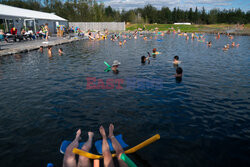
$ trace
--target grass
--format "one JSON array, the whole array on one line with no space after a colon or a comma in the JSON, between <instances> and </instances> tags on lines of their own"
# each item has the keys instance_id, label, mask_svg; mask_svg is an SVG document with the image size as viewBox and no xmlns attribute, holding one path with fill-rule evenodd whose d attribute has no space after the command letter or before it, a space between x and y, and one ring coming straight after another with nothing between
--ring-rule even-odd
<instances>
[{"instance_id":1,"label":"grass","mask_svg":"<svg viewBox=\"0 0 250 167\"><path fill-rule=\"evenodd\" d=\"M224 31L228 29L233 29L235 28L235 24L220 24L202 25L194 25L196 24L190 25L183 25L165 24L145 24L147 31L148 30L154 30L156 27L159 28L159 31L166 31L170 29L172 27L176 30L180 29L183 32L205 32L214 31L212 32ZM143 28L143 26L144 24L129 24L131 25L126 25L126 30L130 30L131 31L135 30L139 28ZM249 32L250 28L250 24L246 24L245 26L245 30Z\"/></svg>"}]
</instances>

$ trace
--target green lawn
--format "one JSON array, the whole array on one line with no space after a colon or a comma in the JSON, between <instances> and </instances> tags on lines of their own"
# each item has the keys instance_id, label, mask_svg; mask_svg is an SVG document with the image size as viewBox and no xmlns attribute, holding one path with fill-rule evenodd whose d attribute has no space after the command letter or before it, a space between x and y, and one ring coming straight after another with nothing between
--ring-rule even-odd
<instances>
[{"instance_id":1,"label":"green lawn","mask_svg":"<svg viewBox=\"0 0 250 167\"><path fill-rule=\"evenodd\" d=\"M159 31L166 31L170 29L172 27L176 30L180 29L183 32L204 32L213 31L218 32L216 31L221 31L232 28L235 28L235 26L233 23L232 25L228 24L220 24L202 25L183 25L165 24L145 24L147 31L148 30L154 30L156 27L159 28ZM143 26L144 24L132 24L126 26L126 30L130 30L131 31L135 30L139 28L143 28ZM246 24L245 27L246 30L249 30L250 28L250 24Z\"/></svg>"}]
</instances>

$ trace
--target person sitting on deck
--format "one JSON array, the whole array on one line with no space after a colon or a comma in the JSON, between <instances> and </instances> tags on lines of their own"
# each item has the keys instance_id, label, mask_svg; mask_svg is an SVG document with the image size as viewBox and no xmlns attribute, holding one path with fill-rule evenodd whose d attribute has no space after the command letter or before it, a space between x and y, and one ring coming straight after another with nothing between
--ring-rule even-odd
<instances>
[{"instance_id":1,"label":"person sitting on deck","mask_svg":"<svg viewBox=\"0 0 250 167\"><path fill-rule=\"evenodd\" d=\"M114 130L114 125L110 123L109 130L109 134L107 138L105 130L103 126L100 126L99 131L102 137L102 151L104 159L104 167L114 167L114 164L112 156L107 139L108 138L110 139L113 147L117 155L118 161L120 167L128 167L128 165L120 158L124 151L122 147L115 137L113 132ZM81 130L79 129L76 134L76 136L73 142L67 147L63 160L63 167L74 167L78 166L91 167L91 163L89 159L88 158L83 156L79 156L78 165L77 163L75 154L72 152L75 147L76 149L79 145L79 142L81 138L80 136L81 134ZM82 147L81 150L88 152L91 148L94 135L94 133L92 132L88 132L88 139Z\"/></svg>"},{"instance_id":2,"label":"person sitting on deck","mask_svg":"<svg viewBox=\"0 0 250 167\"><path fill-rule=\"evenodd\" d=\"M21 31L21 35L25 35L26 32L25 29L22 29Z\"/></svg>"},{"instance_id":3,"label":"person sitting on deck","mask_svg":"<svg viewBox=\"0 0 250 167\"><path fill-rule=\"evenodd\" d=\"M14 26L12 29L11 27L11 34L13 35L17 35L17 30Z\"/></svg>"},{"instance_id":4,"label":"person sitting on deck","mask_svg":"<svg viewBox=\"0 0 250 167\"><path fill-rule=\"evenodd\" d=\"M0 29L0 41L3 41L5 39L5 35L2 29Z\"/></svg>"}]
</instances>

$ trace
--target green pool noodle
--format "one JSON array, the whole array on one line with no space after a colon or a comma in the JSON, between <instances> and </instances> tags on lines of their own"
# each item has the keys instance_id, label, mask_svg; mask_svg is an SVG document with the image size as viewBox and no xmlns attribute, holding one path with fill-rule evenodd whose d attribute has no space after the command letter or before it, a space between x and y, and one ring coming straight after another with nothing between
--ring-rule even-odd
<instances>
[{"instance_id":1,"label":"green pool noodle","mask_svg":"<svg viewBox=\"0 0 250 167\"><path fill-rule=\"evenodd\" d=\"M104 64L108 66L110 69L111 66L105 61L104 60Z\"/></svg>"},{"instance_id":2,"label":"green pool noodle","mask_svg":"<svg viewBox=\"0 0 250 167\"><path fill-rule=\"evenodd\" d=\"M107 72L112 71L110 70L112 69L108 68L103 71Z\"/></svg>"},{"instance_id":3,"label":"green pool noodle","mask_svg":"<svg viewBox=\"0 0 250 167\"><path fill-rule=\"evenodd\" d=\"M123 153L120 157L129 167L137 167L137 165L127 156L125 156L127 155Z\"/></svg>"}]
</instances>

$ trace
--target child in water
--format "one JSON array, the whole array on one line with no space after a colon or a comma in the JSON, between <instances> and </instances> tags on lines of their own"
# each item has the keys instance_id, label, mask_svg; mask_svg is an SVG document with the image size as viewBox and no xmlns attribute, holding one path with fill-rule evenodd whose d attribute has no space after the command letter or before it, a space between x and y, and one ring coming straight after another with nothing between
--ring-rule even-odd
<instances>
[{"instance_id":1,"label":"child in water","mask_svg":"<svg viewBox=\"0 0 250 167\"><path fill-rule=\"evenodd\" d=\"M179 57L178 56L174 56L174 59L173 64L177 65L181 63L181 61L179 61Z\"/></svg>"}]
</instances>

